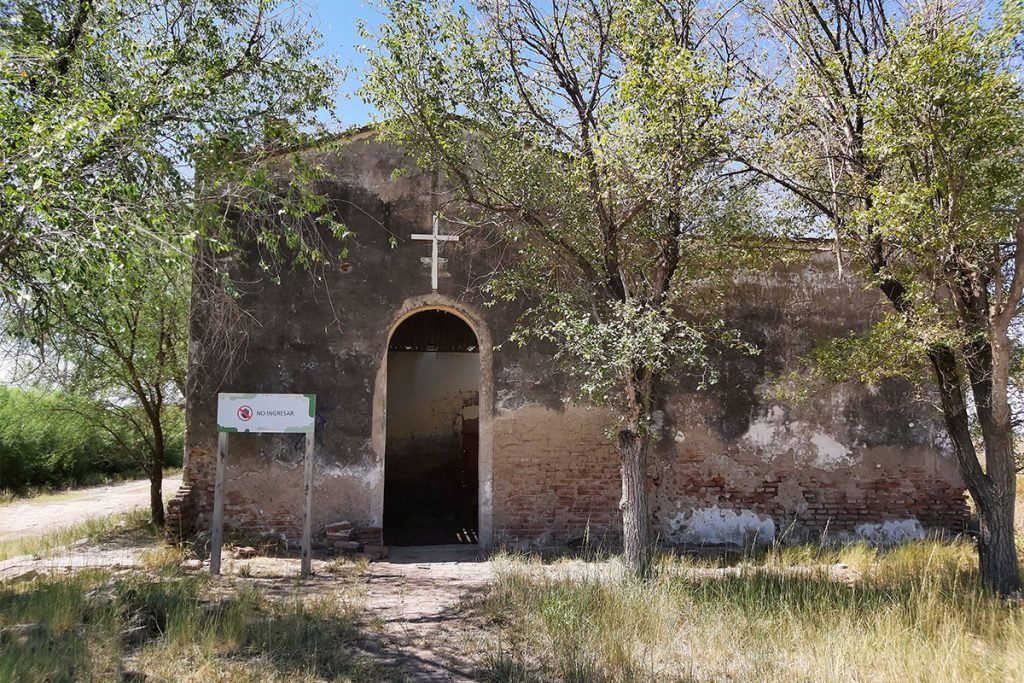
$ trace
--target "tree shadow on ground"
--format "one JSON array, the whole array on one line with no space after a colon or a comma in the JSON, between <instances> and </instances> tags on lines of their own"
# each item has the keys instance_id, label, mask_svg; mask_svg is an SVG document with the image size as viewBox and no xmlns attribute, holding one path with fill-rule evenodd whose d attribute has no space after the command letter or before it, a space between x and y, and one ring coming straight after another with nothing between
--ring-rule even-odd
<instances>
[{"instance_id":1,"label":"tree shadow on ground","mask_svg":"<svg viewBox=\"0 0 1024 683\"><path fill-rule=\"evenodd\" d=\"M154 680L173 680L201 671L224 672L227 680L238 679L306 680L385 681L420 680L420 670L434 672L437 667L401 652L401 643L384 637L351 605L333 595L314 597L293 594L290 599L271 597L252 587L243 587L230 597L209 589L209 583L196 576L154 581L151 576L111 579L107 573L96 572L86 575L39 579L19 585L0 584L0 680L29 681L132 680L131 669Z\"/></svg>"}]
</instances>

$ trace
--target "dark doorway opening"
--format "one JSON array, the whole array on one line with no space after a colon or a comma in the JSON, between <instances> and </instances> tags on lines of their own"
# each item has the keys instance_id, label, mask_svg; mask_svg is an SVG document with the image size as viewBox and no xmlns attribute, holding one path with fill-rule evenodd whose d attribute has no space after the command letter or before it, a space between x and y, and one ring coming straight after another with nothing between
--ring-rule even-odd
<instances>
[{"instance_id":1,"label":"dark doorway opening","mask_svg":"<svg viewBox=\"0 0 1024 683\"><path fill-rule=\"evenodd\" d=\"M441 310L430 310L415 314L402 322L392 335L388 351L384 507L384 541L390 545L474 544L478 542L478 468L480 367L477 338L471 328L458 316Z\"/></svg>"}]
</instances>

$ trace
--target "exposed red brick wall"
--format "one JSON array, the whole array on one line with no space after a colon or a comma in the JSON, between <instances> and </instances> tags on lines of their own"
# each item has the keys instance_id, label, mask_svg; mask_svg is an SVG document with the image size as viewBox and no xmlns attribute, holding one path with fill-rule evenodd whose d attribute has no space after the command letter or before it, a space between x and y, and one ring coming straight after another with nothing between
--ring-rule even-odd
<instances>
[{"instance_id":1,"label":"exposed red brick wall","mask_svg":"<svg viewBox=\"0 0 1024 683\"><path fill-rule=\"evenodd\" d=\"M797 465L792 458L766 461L758 454L734 444L719 443L719 453L663 442L651 464L651 504L655 528L666 529L665 522L677 514L714 506L722 510L747 511L773 519L777 535L794 540L814 540L854 533L860 525L915 518L926 531L956 533L964 530L969 514L962 486L947 464L937 470L933 461L946 457L936 453L890 454L891 464L876 469L862 453L854 453L849 467L827 470ZM576 408L561 412L528 407L495 422L494 493L495 537L497 542L559 544L588 535L591 541L615 544L621 537L618 505L620 490L617 453L603 432L608 418L601 412Z\"/></svg>"},{"instance_id":2,"label":"exposed red brick wall","mask_svg":"<svg viewBox=\"0 0 1024 683\"><path fill-rule=\"evenodd\" d=\"M732 445L711 459L703 449L663 443L651 463L652 514L656 530L680 512L715 506L723 510L748 511L773 519L777 534L795 540L814 540L853 532L862 524L914 518L928 531L963 532L969 511L960 482L929 467L912 465L923 457L906 455L907 463L878 468L866 466L855 456L852 468L828 471L794 465L781 459L765 462L759 455ZM495 542L561 544L587 537L593 543L617 544L621 537L618 455L605 434L606 417L602 412L576 408L561 412L528 406L494 421L493 499ZM297 540L301 533L301 506L293 506L289 495L278 501L255 501L249 493L228 485L225 508L225 530L234 534L274 534ZM208 528L213 499L214 452L197 448L190 453L190 509L196 510L196 531Z\"/></svg>"},{"instance_id":3,"label":"exposed red brick wall","mask_svg":"<svg viewBox=\"0 0 1024 683\"><path fill-rule=\"evenodd\" d=\"M774 519L777 534L797 539L815 540L823 537L855 531L861 524L915 518L927 531L957 533L965 529L969 512L962 485L939 478L922 468L907 467L867 472L858 467L834 472L824 472L804 468L782 467L775 471L763 463L756 477L741 482L731 481L728 475L707 473L699 463L676 461L671 477L660 483L655 477L654 514L656 520L666 518L673 512L677 501L683 501L683 508L704 508L716 505L723 509L748 510ZM780 484L789 487L793 493L780 492ZM797 503L787 499L794 495L798 497Z\"/></svg>"},{"instance_id":4,"label":"exposed red brick wall","mask_svg":"<svg viewBox=\"0 0 1024 683\"><path fill-rule=\"evenodd\" d=\"M493 479L495 538L497 542L535 541L545 543L562 543L589 535L593 541L616 540L621 536L618 507L620 494L618 460L615 450L604 434L606 416L600 411L573 410L571 415L535 407L528 407L495 421Z\"/></svg>"}]
</instances>

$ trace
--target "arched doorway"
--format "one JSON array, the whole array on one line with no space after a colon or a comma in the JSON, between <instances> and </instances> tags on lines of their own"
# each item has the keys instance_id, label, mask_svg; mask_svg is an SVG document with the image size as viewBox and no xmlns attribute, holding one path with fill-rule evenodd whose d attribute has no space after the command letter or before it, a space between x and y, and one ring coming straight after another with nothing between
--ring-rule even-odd
<instances>
[{"instance_id":1,"label":"arched doorway","mask_svg":"<svg viewBox=\"0 0 1024 683\"><path fill-rule=\"evenodd\" d=\"M401 322L390 337L387 358L387 390L383 527L385 544L393 545L474 544L478 542L479 520L480 367L479 342L472 328L458 316L439 308L417 312Z\"/></svg>"}]
</instances>

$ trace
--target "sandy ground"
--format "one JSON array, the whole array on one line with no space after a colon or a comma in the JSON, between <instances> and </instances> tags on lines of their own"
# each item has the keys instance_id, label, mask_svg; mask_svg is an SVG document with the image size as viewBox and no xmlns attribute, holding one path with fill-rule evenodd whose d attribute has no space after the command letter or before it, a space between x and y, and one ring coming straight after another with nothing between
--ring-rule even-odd
<instances>
[{"instance_id":1,"label":"sandy ground","mask_svg":"<svg viewBox=\"0 0 1024 683\"><path fill-rule=\"evenodd\" d=\"M113 485L88 488L16 502L0 507L0 541L46 533L92 518L103 517L137 508L149 507L149 483L147 479ZM181 474L163 479L163 493L165 500L173 496L181 483Z\"/></svg>"},{"instance_id":2,"label":"sandy ground","mask_svg":"<svg viewBox=\"0 0 1024 683\"><path fill-rule=\"evenodd\" d=\"M474 672L488 646L485 632L477 628L467 616L464 603L472 596L483 592L494 579L493 565L479 556L479 552L473 546L432 546L416 548L391 548L387 561L372 563L363 577L365 605L380 618L384 635L394 646L392 660L398 668L418 681L475 681Z\"/></svg>"},{"instance_id":3,"label":"sandy ground","mask_svg":"<svg viewBox=\"0 0 1024 683\"><path fill-rule=\"evenodd\" d=\"M359 624L366 636L361 648L377 661L415 681L464 683L478 680L483 666L500 645L493 628L471 609L472 598L485 592L506 561L490 561L471 546L433 546L412 548L390 547L388 559L361 568L351 563L338 574L333 572L331 561L313 560L313 577L300 582L298 558L256 557L236 560L227 546L221 574L208 589L210 595L230 596L246 585L256 585L269 597L292 598L297 594L311 598L329 594L352 600L363 616ZM128 544L83 545L67 548L56 556L39 559L26 557L0 563L0 580L29 580L38 575L80 571L86 568L103 568L116 572L138 570L142 552L157 545L156 541L136 548ZM623 573L619 561L593 562L565 560L552 564L518 565L516 570L540 578L617 580ZM738 575L740 568L694 568L685 571L697 580ZM852 570L842 564L831 567L797 568L790 571L826 570L835 580L854 581ZM207 563L196 571L208 572Z\"/></svg>"},{"instance_id":4,"label":"sandy ground","mask_svg":"<svg viewBox=\"0 0 1024 683\"><path fill-rule=\"evenodd\" d=\"M298 585L301 593L314 596L341 586L352 597L365 617L366 649L379 662L393 668L415 681L463 683L476 680L482 659L493 646L493 640L472 615L466 604L469 599L483 592L494 579L494 565L473 546L390 547L388 559L370 564L365 570L338 576L331 573L330 562L313 560L314 576ZM219 584L230 593L243 582L255 582L271 595L280 587L293 592L300 567L297 559L268 558L233 559L227 551Z\"/></svg>"},{"instance_id":5,"label":"sandy ground","mask_svg":"<svg viewBox=\"0 0 1024 683\"><path fill-rule=\"evenodd\" d=\"M221 577L209 588L211 594L230 595L246 584L256 584L269 595L293 596L296 588L300 594L312 597L340 588L354 599L365 616L366 650L373 658L414 681L463 683L478 680L476 674L489 646L488 635L467 611L465 601L485 590L494 579L493 565L473 546L434 546L413 548L391 547L389 559L371 564L364 570L353 569L341 577L332 573L329 561L313 560L314 577L298 583L299 559L262 557L235 560L227 547ZM76 544L46 558L20 557L0 563L0 580L26 581L40 575L82 571L88 568L102 568L116 572L137 570L144 551L158 546L156 541L137 546L130 543ZM199 572L209 571L205 562Z\"/></svg>"},{"instance_id":6,"label":"sandy ground","mask_svg":"<svg viewBox=\"0 0 1024 683\"><path fill-rule=\"evenodd\" d=\"M432 546L411 548L389 547L389 558L362 568L352 565L340 575L334 574L331 561L313 560L314 577L298 583L299 559L262 557L235 560L229 547L225 548L223 575L210 589L230 594L246 583L255 583L272 594L279 591L313 596L341 588L350 595L365 616L366 647L373 657L419 682L477 681L482 663L495 647L494 633L466 606L472 597L482 594L502 570L502 561L490 562L474 546ZM131 483L97 488L0 507L0 539L55 529L90 516L99 516L147 505L148 482ZM145 550L159 546L156 539L139 545L127 539L95 545L79 541L47 558L21 557L0 563L0 580L30 580L35 575L79 571L88 567L135 571ZM519 566L519 571L551 578L596 578L614 580L623 571L619 562L562 561L549 565ZM722 577L740 572L740 568L697 568L686 571L696 578ZM825 568L836 580L853 582L855 573L843 564ZM172 495L181 482L178 476L164 480L165 495ZM203 563L200 572L208 572L208 564Z\"/></svg>"}]
</instances>

